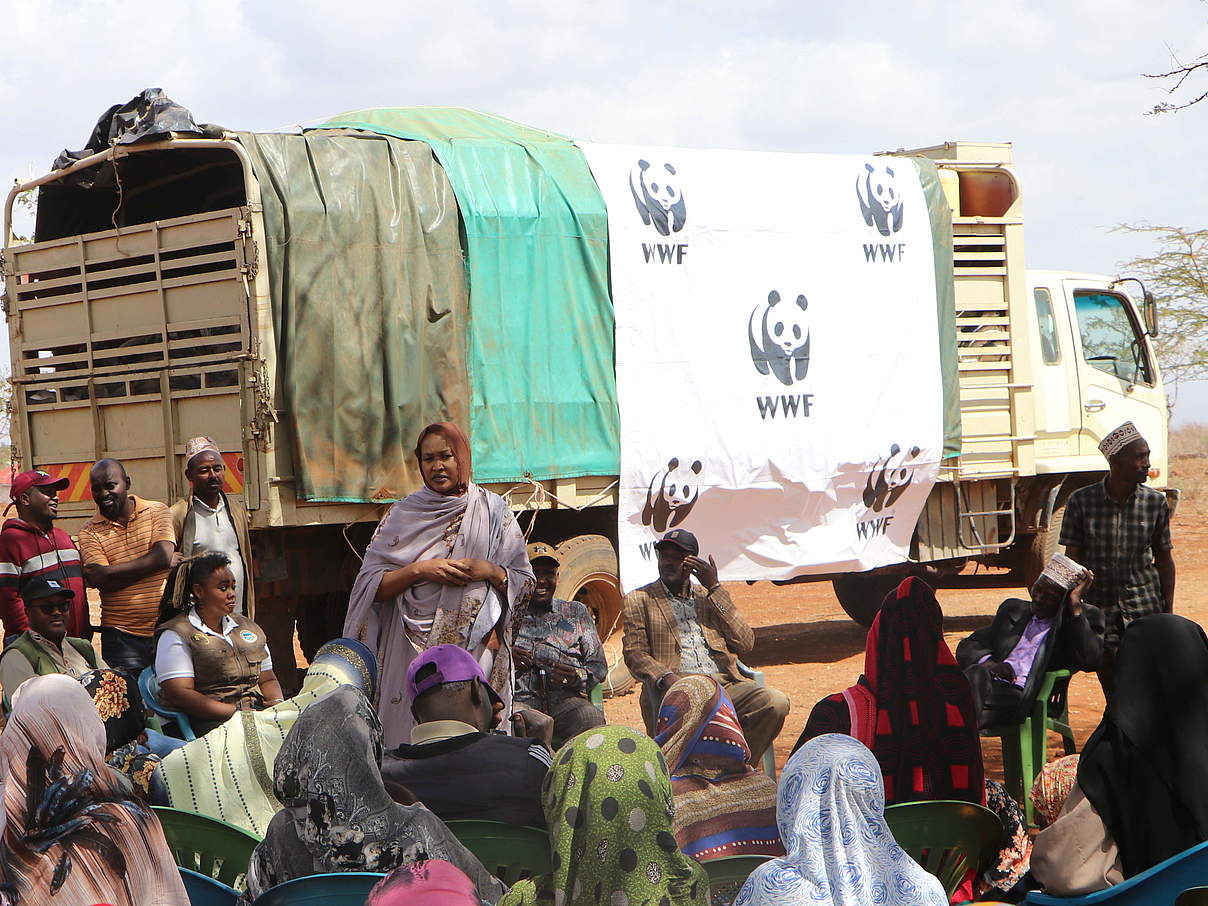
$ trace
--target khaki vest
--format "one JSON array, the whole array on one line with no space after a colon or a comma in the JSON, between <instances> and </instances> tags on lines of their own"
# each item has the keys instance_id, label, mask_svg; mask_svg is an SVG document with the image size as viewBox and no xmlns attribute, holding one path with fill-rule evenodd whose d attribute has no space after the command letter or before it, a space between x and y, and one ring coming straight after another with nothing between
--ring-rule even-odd
<instances>
[{"instance_id":1,"label":"khaki vest","mask_svg":"<svg viewBox=\"0 0 1208 906\"><path fill-rule=\"evenodd\" d=\"M230 636L233 646L224 639L198 630L189 620L188 614L182 614L162 624L158 631L172 630L181 637L189 648L193 663L195 691L224 703L259 705L262 701L258 686L262 663L267 657L266 639L262 630L251 620L238 614L230 614L238 626Z\"/></svg>"}]
</instances>

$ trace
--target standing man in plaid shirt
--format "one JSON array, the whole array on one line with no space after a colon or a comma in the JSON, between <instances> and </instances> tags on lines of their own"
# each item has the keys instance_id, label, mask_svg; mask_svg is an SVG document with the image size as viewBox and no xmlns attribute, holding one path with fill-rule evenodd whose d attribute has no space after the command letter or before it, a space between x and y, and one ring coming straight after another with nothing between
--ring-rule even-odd
<instances>
[{"instance_id":1,"label":"standing man in plaid shirt","mask_svg":"<svg viewBox=\"0 0 1208 906\"><path fill-rule=\"evenodd\" d=\"M1103 611L1106 622L1103 665L1097 673L1106 696L1109 691L1115 656L1124 629L1134 620L1151 613L1173 612L1175 573L1170 530L1170 511L1165 495L1145 485L1150 466L1150 447L1132 422L1127 422L1105 436L1098 449L1108 459L1109 473L1103 481L1075 491L1067 503L1060 539L1069 557L1093 570L1095 581L1085 598Z\"/></svg>"}]
</instances>

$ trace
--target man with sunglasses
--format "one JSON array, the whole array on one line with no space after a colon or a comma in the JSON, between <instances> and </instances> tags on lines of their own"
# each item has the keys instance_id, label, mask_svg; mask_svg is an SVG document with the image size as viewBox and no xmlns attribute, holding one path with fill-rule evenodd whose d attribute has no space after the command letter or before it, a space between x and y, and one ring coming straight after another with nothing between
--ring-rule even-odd
<instances>
[{"instance_id":1,"label":"man with sunglasses","mask_svg":"<svg viewBox=\"0 0 1208 906\"><path fill-rule=\"evenodd\" d=\"M33 676L60 673L76 678L91 670L106 666L99 658L89 641L67 636L68 618L75 595L69 587L54 578L34 577L21 589L30 628L6 645L0 657L0 678L6 710L13 694L21 683Z\"/></svg>"},{"instance_id":2,"label":"man with sunglasses","mask_svg":"<svg viewBox=\"0 0 1208 906\"><path fill-rule=\"evenodd\" d=\"M20 588L35 577L54 579L74 593L67 619L68 635L91 640L92 636L80 554L68 534L52 524L58 515L58 494L69 485L68 478L55 478L42 470L29 470L14 477L10 491L11 501L5 513L15 505L17 517L6 520L0 533L0 619L3 623L4 640L8 641L29 628Z\"/></svg>"}]
</instances>

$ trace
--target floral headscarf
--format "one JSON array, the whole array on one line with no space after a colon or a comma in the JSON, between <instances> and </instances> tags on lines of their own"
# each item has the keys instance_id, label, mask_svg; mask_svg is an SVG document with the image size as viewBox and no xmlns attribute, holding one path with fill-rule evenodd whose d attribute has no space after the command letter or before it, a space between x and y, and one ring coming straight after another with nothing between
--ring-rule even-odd
<instances>
[{"instance_id":1,"label":"floral headscarf","mask_svg":"<svg viewBox=\"0 0 1208 906\"><path fill-rule=\"evenodd\" d=\"M607 726L585 731L561 748L543 784L543 802L550 834L553 870L549 875L519 882L501 902L499 906L527 906L555 903L559 906L592 906L610 904L665 906L704 906L708 901L708 878L699 864L681 853L672 831L673 800L671 784L662 754L651 738L621 726Z\"/></svg>"},{"instance_id":2,"label":"floral headscarf","mask_svg":"<svg viewBox=\"0 0 1208 906\"><path fill-rule=\"evenodd\" d=\"M734 906L863 906L892 903L898 906L947 906L948 900L938 879L921 868L895 841L884 817L885 789L877 759L865 745L845 734L825 734L809 741L791 757L780 780L776 818L788 854L756 868L739 893Z\"/></svg>"}]
</instances>

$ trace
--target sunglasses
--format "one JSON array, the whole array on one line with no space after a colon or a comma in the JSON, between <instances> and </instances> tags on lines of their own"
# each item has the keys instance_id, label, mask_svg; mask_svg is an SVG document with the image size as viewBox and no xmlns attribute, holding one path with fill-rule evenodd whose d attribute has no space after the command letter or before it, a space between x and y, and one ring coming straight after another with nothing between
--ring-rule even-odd
<instances>
[{"instance_id":1,"label":"sunglasses","mask_svg":"<svg viewBox=\"0 0 1208 906\"><path fill-rule=\"evenodd\" d=\"M69 611L71 606L71 601L62 600L46 603L39 603L34 605L43 613L48 615L54 613L65 613Z\"/></svg>"}]
</instances>

